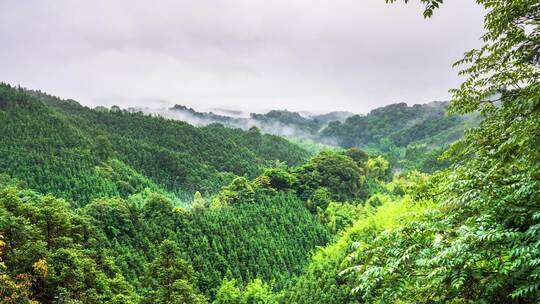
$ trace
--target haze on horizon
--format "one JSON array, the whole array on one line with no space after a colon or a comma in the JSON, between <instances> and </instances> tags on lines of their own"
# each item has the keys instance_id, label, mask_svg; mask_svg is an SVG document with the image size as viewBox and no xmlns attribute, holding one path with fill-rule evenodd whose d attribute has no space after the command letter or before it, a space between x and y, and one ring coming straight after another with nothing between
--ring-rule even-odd
<instances>
[{"instance_id":1,"label":"haze on horizon","mask_svg":"<svg viewBox=\"0 0 540 304\"><path fill-rule=\"evenodd\" d=\"M395 102L420 103L449 99L448 89L457 86L461 81L452 65L466 51L479 45L484 11L471 0L451 0L429 20L422 19L420 3L387 5L384 0L286 1L239 0L207 1L160 1L159 5L148 1L110 1L102 0L87 2L61 0L41 1L4 0L0 5L0 81L42 91L65 98L72 98L85 105L162 107L181 104L200 110L228 108L257 112L272 109L307 110L315 112L334 111L367 112L371 109Z\"/></svg>"}]
</instances>

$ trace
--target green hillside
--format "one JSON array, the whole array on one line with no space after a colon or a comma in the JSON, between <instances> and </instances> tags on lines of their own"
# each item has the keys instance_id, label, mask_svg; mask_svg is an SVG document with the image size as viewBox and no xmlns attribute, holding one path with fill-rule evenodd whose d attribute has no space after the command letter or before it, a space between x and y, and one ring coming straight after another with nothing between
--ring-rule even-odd
<instances>
[{"instance_id":1,"label":"green hillside","mask_svg":"<svg viewBox=\"0 0 540 304\"><path fill-rule=\"evenodd\" d=\"M298 146L280 137L261 134L257 128L245 131L214 124L203 127L195 127L183 122L125 111L115 107L111 109L89 109L75 102L2 84L0 88L1 139L10 145L2 145L0 168L0 249L7 282L28 293L17 292L17 296L30 297L44 303L79 301L86 303L153 303L171 296L172 290L189 303L202 303L217 296L223 281L234 280L239 287L264 289L267 294L285 288L294 276L300 274L316 247L326 245L338 231L352 224L367 200L391 174L388 162L381 158L372 159L362 150L319 151L313 156ZM180 286L169 285L162 275L173 277ZM18 281L21 275L31 281Z\"/></svg>"},{"instance_id":2,"label":"green hillside","mask_svg":"<svg viewBox=\"0 0 540 304\"><path fill-rule=\"evenodd\" d=\"M260 173L265 164L280 160L292 165L298 164L308 156L307 152L279 137L252 132L230 129L217 125L198 128L182 122L136 113L131 113L114 108L110 110L96 110L84 107L71 100L64 100L44 94L17 89L3 83L0 87L0 139L5 143L0 150L0 171L21 179L30 187L44 193L50 193L81 203L86 203L97 197L133 193L134 189L148 187L169 192L183 198L197 190L203 193L214 193L236 176L254 177Z\"/></svg>"},{"instance_id":3,"label":"green hillside","mask_svg":"<svg viewBox=\"0 0 540 304\"><path fill-rule=\"evenodd\" d=\"M404 103L394 104L375 109L366 115L355 115L348 118L343 122L331 122L321 133L322 141L332 142L343 147L361 147L369 152L382 154L396 166L402 169L415 169L430 172L440 169L448 165L448 163L437 161L437 157L453 142L463 137L464 131L477 125L480 119L477 115L460 116L456 115L448 115L448 102L433 102L422 105L417 104L410 106Z\"/></svg>"},{"instance_id":4,"label":"green hillside","mask_svg":"<svg viewBox=\"0 0 540 304\"><path fill-rule=\"evenodd\" d=\"M416 104L410 107L405 103L397 103L375 109L365 115L356 115L346 112L331 112L317 115L281 110L272 110L263 114L251 113L249 117L233 117L211 113L198 112L192 108L176 105L168 110L158 111L161 115L198 124L218 123L233 128L242 128L247 130L253 126L257 127L264 133L283 136L304 147L310 142L336 148L358 147L374 154L384 155L398 170L409 170L414 169L430 173L448 166L450 163L437 160L444 150L453 142L463 137L464 131L479 124L481 117L476 113L463 116L449 115L448 102L432 102L425 104ZM307 147L311 152L315 146L309 144ZM180 117L174 114L180 112Z\"/></svg>"},{"instance_id":5,"label":"green hillside","mask_svg":"<svg viewBox=\"0 0 540 304\"><path fill-rule=\"evenodd\" d=\"M485 9L483 47L468 52L456 63L465 79L459 88L451 90L452 102L409 106L400 103L377 109L364 116L336 113L310 118L291 111L273 111L256 119L267 120L266 125L296 126L313 137L290 141L254 126L234 128L212 123L201 128L179 121L114 107L93 109L40 92L0 84L0 304L320 304L363 303L430 304L540 303L540 67L539 63L540 3L527 0L501 1L475 1ZM431 17L444 2L440 0L423 0L425 18ZM337 118L321 131L319 121ZM178 106L176 110L198 115L194 110ZM328 146L329 141L342 147Z\"/></svg>"}]
</instances>

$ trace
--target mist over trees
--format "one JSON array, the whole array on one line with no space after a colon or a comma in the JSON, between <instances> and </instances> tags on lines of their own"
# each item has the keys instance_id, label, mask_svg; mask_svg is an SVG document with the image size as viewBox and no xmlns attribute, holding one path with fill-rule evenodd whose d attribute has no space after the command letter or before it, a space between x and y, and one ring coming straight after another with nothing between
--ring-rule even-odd
<instances>
[{"instance_id":1,"label":"mist over trees","mask_svg":"<svg viewBox=\"0 0 540 304\"><path fill-rule=\"evenodd\" d=\"M448 166L448 162L437 160L449 145L463 136L464 130L476 126L482 119L477 113L462 116L456 115L448 115L448 102L435 102L410 106L405 103L398 103L375 109L365 115L357 115L347 112L331 112L323 114L315 114L292 112L285 110L273 110L264 114L250 113L236 113L232 116L210 112L198 112L192 108L180 105L167 109L130 109L130 111L142 111L146 113L183 121L200 126L216 124L247 130L257 127L261 132L285 137L309 151L316 152L323 150L356 147L360 147L374 154L380 154L389 160L396 168L410 170L414 169L430 173Z\"/></svg>"}]
</instances>

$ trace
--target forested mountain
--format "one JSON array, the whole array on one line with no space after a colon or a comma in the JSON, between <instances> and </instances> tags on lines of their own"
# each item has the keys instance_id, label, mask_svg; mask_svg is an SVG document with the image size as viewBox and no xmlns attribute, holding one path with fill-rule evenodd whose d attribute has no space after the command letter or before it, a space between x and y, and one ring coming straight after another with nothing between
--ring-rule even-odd
<instances>
[{"instance_id":1,"label":"forested mountain","mask_svg":"<svg viewBox=\"0 0 540 304\"><path fill-rule=\"evenodd\" d=\"M328 149L321 145L307 151L299 146L307 143L261 133L260 128L237 129L215 124L198 127L179 121L113 107L90 109L75 102L4 84L0 88L0 303L190 304L389 303L518 303L540 303L540 63L538 53L540 5L537 1L479 1L487 10L483 48L468 52L458 64L467 80L453 92L452 102L415 106L397 104L374 110L366 116L351 116L341 123L332 122L320 134L350 148ZM260 118L294 123L310 129L312 123L297 113L277 111ZM424 17L431 17L444 1L425 0ZM448 166L429 163L438 154L447 143L449 147L441 156ZM414 170L417 161L432 174ZM445 116L446 111L466 117Z\"/></svg>"},{"instance_id":2,"label":"forested mountain","mask_svg":"<svg viewBox=\"0 0 540 304\"><path fill-rule=\"evenodd\" d=\"M207 210L190 211L175 207L165 196L150 193L130 197L127 201L119 198L104 198L96 200L79 210L72 210L65 201L49 196L42 196L30 190L17 189L4 179L0 192L0 230L3 237L2 248L2 264L0 280L4 285L0 292L3 299L14 298L18 304L25 298L32 298L44 303L79 301L83 303L130 303L134 302L155 303L153 299L166 297L158 293L178 293L177 298L193 303L186 299L199 294L203 303L205 295L211 297L225 276L247 283L257 278L283 285L292 274L298 273L306 262L307 254L316 245L323 245L329 240L329 233L304 207L302 203L291 195L257 196L257 203L247 203L232 207ZM169 269L171 261L159 261L164 258L176 259L180 265ZM184 286L169 285L179 280L176 284L188 284Z\"/></svg>"},{"instance_id":3,"label":"forested mountain","mask_svg":"<svg viewBox=\"0 0 540 304\"><path fill-rule=\"evenodd\" d=\"M382 154L398 169L415 169L427 172L432 172L449 164L436 160L452 142L462 138L464 130L476 126L480 120L479 114L471 114L466 116L448 115L448 102L432 102L423 105L417 104L409 106L405 103L397 103L375 109L365 115L357 115L347 112L332 112L317 115L281 110L273 110L264 114L252 113L247 117L219 115L212 112L198 112L194 109L179 105L166 110L142 109L146 112L201 125L217 123L233 128L241 128L247 130L253 127L257 127L264 133L284 136L296 142L301 141L344 148L358 147L375 154Z\"/></svg>"},{"instance_id":4,"label":"forested mountain","mask_svg":"<svg viewBox=\"0 0 540 304\"><path fill-rule=\"evenodd\" d=\"M308 156L307 152L280 137L262 134L256 130L249 131L235 130L218 125L211 125L198 128L183 122L124 111L118 108L110 109L88 109L71 100L64 100L44 94L17 89L3 83L0 87L0 139L5 143L0 150L0 171L22 179L32 188L44 193L50 192L61 197L82 203L101 196L130 194L146 187L168 191L180 196L197 191L204 193L214 193L237 176L253 177L259 174L264 166L277 160L293 165L298 164Z\"/></svg>"},{"instance_id":5,"label":"forested mountain","mask_svg":"<svg viewBox=\"0 0 540 304\"><path fill-rule=\"evenodd\" d=\"M446 164L442 162L437 162L436 158L453 142L461 138L465 130L477 125L480 119L478 115L472 114L466 116L448 115L448 102L433 102L429 104L408 106L404 102L375 109L366 115L355 115L348 118L343 122L332 122L322 131L321 136L323 140L332 141L343 147L360 147L374 153L381 153L395 165L403 169L416 169L428 172L443 168Z\"/></svg>"},{"instance_id":6,"label":"forested mountain","mask_svg":"<svg viewBox=\"0 0 540 304\"><path fill-rule=\"evenodd\" d=\"M285 110L271 110L264 114L258 113L239 113L239 115L231 116L216 114L212 112L198 112L194 109L181 105L176 105L168 109L157 110L149 109L140 109L146 112L160 115L189 122L198 125L205 125L213 123L219 123L232 128L237 128L248 129L252 127L256 127L267 133L282 136L304 139L316 139L320 130L326 126L331 121L342 121L353 113L343 112L332 112L324 114L315 115L313 114L293 112Z\"/></svg>"},{"instance_id":7,"label":"forested mountain","mask_svg":"<svg viewBox=\"0 0 540 304\"><path fill-rule=\"evenodd\" d=\"M442 131L456 126L465 121L463 117L457 116L447 116L448 102L433 102L428 104L409 106L405 103L399 103L390 105L373 110L366 115L355 115L348 118L343 123L337 122L331 122L329 126L323 130L323 137L335 137L339 144L346 147L375 145L383 139L391 140L395 145L400 147L407 146L409 143L425 139L437 135ZM443 142L451 142L459 139L461 135L456 131L447 135L451 138L436 138Z\"/></svg>"},{"instance_id":8,"label":"forested mountain","mask_svg":"<svg viewBox=\"0 0 540 304\"><path fill-rule=\"evenodd\" d=\"M0 115L3 141L0 166L0 222L2 279L8 288L0 292L3 298L17 302L32 299L45 303L79 301L85 303L169 303L173 297L189 303L202 303L214 298L223 280L234 280L240 287L260 289L267 295L284 288L293 277L301 272L312 250L329 242L337 232L352 223L369 197L391 178L391 167L382 157L370 158L365 152L355 149L337 152L326 151L313 156L298 146L280 137L262 134L256 127L246 131L213 124L198 128L183 122L118 109L89 109L71 100L64 100L39 92L4 85L0 85Z\"/></svg>"}]
</instances>

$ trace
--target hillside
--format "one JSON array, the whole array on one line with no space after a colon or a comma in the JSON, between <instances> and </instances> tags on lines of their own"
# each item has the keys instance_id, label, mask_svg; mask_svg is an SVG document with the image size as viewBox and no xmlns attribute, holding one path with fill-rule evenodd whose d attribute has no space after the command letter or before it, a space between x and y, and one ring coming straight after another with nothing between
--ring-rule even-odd
<instances>
[{"instance_id":1,"label":"hillside","mask_svg":"<svg viewBox=\"0 0 540 304\"><path fill-rule=\"evenodd\" d=\"M2 145L0 151L0 263L16 279L19 274L30 273L38 261L47 273L46 277L33 276L33 297L44 303L77 299L83 302L119 301L123 303L140 302L142 298L151 303L161 295L151 292L161 284L148 279L163 253L174 250L179 262L178 267L189 273L187 298L197 301L214 296L225 275L247 285L257 278L282 286L307 263L309 251L327 243L331 237L330 231L305 208L305 200L299 198L281 178L291 176L283 168L301 167L310 154L281 137L262 134L257 130L246 131L215 125L195 127L183 122L117 109L89 109L71 100L64 100L42 93L16 88L3 84L0 88L0 137L7 145ZM308 197L312 191L304 187L301 193Z\"/></svg>"},{"instance_id":2,"label":"hillside","mask_svg":"<svg viewBox=\"0 0 540 304\"><path fill-rule=\"evenodd\" d=\"M343 122L331 122L321 133L322 141L332 142L344 148L353 147L360 147L374 153L380 153L390 160L394 165L403 169L415 169L427 172L432 172L445 166L445 162L437 162L436 158L453 142L463 137L464 130L477 126L480 120L479 116L474 114L463 116L448 114L448 102L433 102L422 105L417 104L410 106L404 103L394 104L375 109L366 115L356 115L349 117Z\"/></svg>"},{"instance_id":3,"label":"hillside","mask_svg":"<svg viewBox=\"0 0 540 304\"><path fill-rule=\"evenodd\" d=\"M307 152L279 137L213 125L197 127L178 121L115 109L108 110L87 108L71 100L64 100L37 92L29 92L2 84L0 88L0 139L10 145L2 145L0 152L0 171L23 180L32 188L44 193L51 193L83 204L100 196L134 193L135 189L149 187L155 189L160 188L181 197L190 196L193 192L214 193L236 176L254 177L260 173L265 164L280 160L295 166L308 156Z\"/></svg>"},{"instance_id":4,"label":"hillside","mask_svg":"<svg viewBox=\"0 0 540 304\"><path fill-rule=\"evenodd\" d=\"M247 130L255 126L265 133L287 137L295 142L304 141L344 148L357 147L375 154L381 154L391 161L393 166L402 170L414 169L426 172L431 172L445 167L449 163L436 160L452 142L461 139L465 130L478 125L480 119L477 113L465 116L448 115L448 102L432 102L426 104L409 106L404 103L397 103L375 109L365 115L357 115L347 112L331 112L317 115L281 110L273 110L263 114L251 113L248 117L220 115L210 112L198 112L194 109L179 105L163 110L142 109L147 112L200 125L218 123L231 128L239 128Z\"/></svg>"},{"instance_id":5,"label":"hillside","mask_svg":"<svg viewBox=\"0 0 540 304\"><path fill-rule=\"evenodd\" d=\"M0 82L0 304L368 304L373 303L420 304L540 304L540 3L536 0L491 1L477 0L484 22L481 48L465 52L463 59L455 63L464 82L452 92L452 101L409 106L403 102L379 108L361 116L339 111L320 115L282 110L247 115L241 110L221 109L206 113L178 105L170 109L85 107L76 102ZM302 96L347 96L323 94L334 83L345 89L341 73L355 68L348 53L377 64L377 74L361 69L373 82L372 90L414 90L413 82L426 92L437 92L405 66L393 64L381 35L362 29L363 37L373 37L373 43L358 45L382 56L384 63L362 53L340 52L339 42L357 32L348 14L334 24L325 7L313 2L309 10L277 4L259 10L225 1L217 7L225 32L214 32L214 23L180 19L189 30L189 40L165 40L172 45L182 45L181 57L188 57L198 68L174 64L177 51L164 53L160 45L136 37L143 34L155 43L181 25L161 14L162 8L116 6L123 14L110 10L113 6L99 5L109 18L50 18L38 24L45 29L67 28L94 48L78 47L59 30L51 32L74 45L62 44L16 27L5 38L7 64L15 67L14 78L32 74L26 81L44 81L43 74L62 88L82 92L77 76L83 70L89 80L107 74L103 96L123 89L116 64L103 68L95 58L103 50L117 50L116 63L145 80L140 87L130 86L134 100L158 101L136 91L161 92L155 96L195 95L192 87L199 87L201 103L228 92L252 103L251 94L266 91L261 81L276 79L249 66L272 53L271 67L292 90L274 90L259 95L264 100L296 101ZM288 43L309 46L310 74L321 70L326 78L302 77L303 86L294 85L302 65L279 66ZM415 57L434 68L444 53L429 52L429 46L407 36L407 42L423 48L419 55L399 46L399 55L408 54L407 64L416 65ZM22 38L40 42L39 60L17 61L29 48L9 49ZM17 10L34 17L43 7L12 2L6 24L18 19ZM441 0L422 0L425 19L452 3ZM198 51L225 60L229 69L189 55ZM159 63L146 56L155 52L167 58L167 73L160 73ZM430 43L443 31L451 43L464 42L435 25L435 36L425 35ZM266 55L253 57L240 46L253 43ZM402 80L402 72L408 73L406 81L385 83L379 74ZM145 56L123 56L121 51L143 51ZM74 17L81 7L60 6ZM217 46L225 46L232 39L236 46L222 53ZM306 30L282 22L287 15ZM319 61L316 53L330 54L333 61ZM444 18L452 27L457 23L451 11ZM198 7L179 4L192 16ZM267 34L278 40L280 48L262 37ZM191 25L204 22L204 36ZM100 32L83 31L86 21ZM364 81L358 78L350 82L357 90ZM242 81L241 93L233 89L236 80ZM339 59L344 59L348 70L339 69ZM271 25L278 20L280 37ZM91 64L90 70L80 65L83 59ZM149 12L158 22L146 22ZM293 35L283 35L283 23ZM230 17L247 17L244 24ZM130 15L132 10L144 11L144 15ZM205 66L212 67L213 73L203 73ZM308 89L308 95L290 93ZM328 38L336 38L327 50ZM116 36L127 29L129 36ZM204 14L214 17L204 6ZM332 32L324 30L332 22Z\"/></svg>"},{"instance_id":6,"label":"hillside","mask_svg":"<svg viewBox=\"0 0 540 304\"><path fill-rule=\"evenodd\" d=\"M44 93L17 88L2 83L0 87L0 112L1 140L11 143L0 148L0 235L5 242L0 242L0 256L9 274L15 276L32 273L32 297L44 303L53 303L55 298L67 300L74 298L84 302L120 301L152 303L163 295L153 293L153 289L166 288L150 278L157 275L155 267L167 272L163 259L173 251L187 281L185 296L195 301L214 298L223 280L228 278L247 288L261 282L272 283L272 289L280 290L308 264L310 252L328 243L338 231L351 224L365 202L390 176L389 164L382 157L370 160L367 154L359 150L324 152L312 155L293 143L280 137L264 134L254 127L247 131L213 124L197 128L184 122L119 109L87 108L72 100L63 100ZM48 276L33 275L35 265L41 265ZM348 201L343 205L333 205L332 213L324 213L332 201ZM24 256L23 261L17 258L18 252ZM340 215L341 207L349 213Z\"/></svg>"},{"instance_id":7,"label":"hillside","mask_svg":"<svg viewBox=\"0 0 540 304\"><path fill-rule=\"evenodd\" d=\"M333 112L317 115L306 113L293 112L285 110L272 110L264 114L258 113L237 113L233 116L228 116L226 111L221 111L225 114L216 114L212 112L199 112L192 108L180 105L176 105L168 109L157 110L149 109L142 109L143 111L160 115L167 117L184 121L197 125L206 125L214 123L218 123L233 128L239 128L247 130L252 127L256 127L265 133L288 137L304 139L315 139L320 130L326 126L331 121L342 121L353 113L343 112Z\"/></svg>"}]
</instances>

